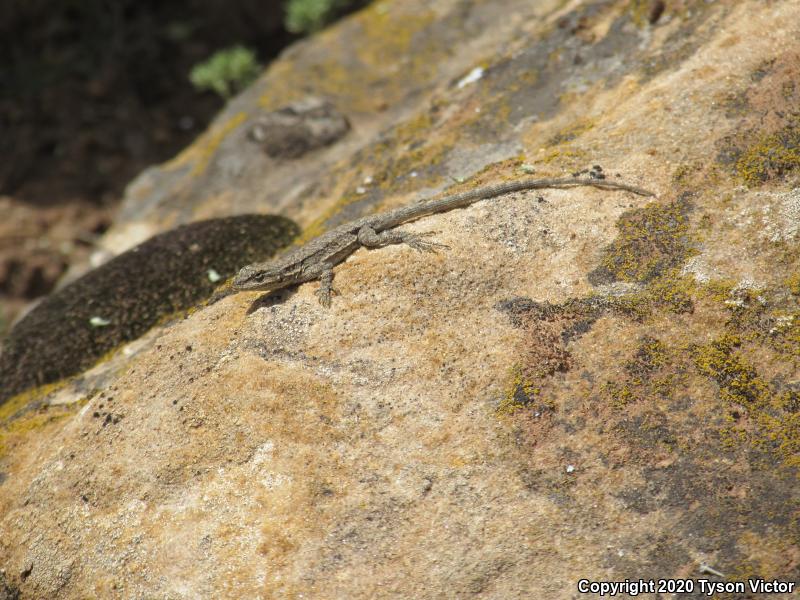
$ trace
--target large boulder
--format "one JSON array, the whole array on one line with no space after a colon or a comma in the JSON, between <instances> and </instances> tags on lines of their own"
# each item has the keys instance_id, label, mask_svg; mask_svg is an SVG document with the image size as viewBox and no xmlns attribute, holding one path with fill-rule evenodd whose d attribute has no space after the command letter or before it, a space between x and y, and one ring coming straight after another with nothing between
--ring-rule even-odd
<instances>
[{"instance_id":1,"label":"large boulder","mask_svg":"<svg viewBox=\"0 0 800 600\"><path fill-rule=\"evenodd\" d=\"M401 246L359 251L335 270L336 295L329 310L318 305L313 281L274 298L251 292L231 295L156 330L136 351L118 353L113 369L92 389L72 383L39 392L34 410L20 397L3 408L0 502L0 566L22 598L578 598L580 581L690 579L699 598L701 582L797 581L800 574L800 373L799 182L800 150L800 6L795 2L605 2L408 0L379 2L285 52L250 90L233 100L204 135L173 161L144 173L130 186L122 211L104 241L113 253L182 222L247 212L284 214L302 225L305 240L339 223L447 190L460 190L526 175L556 176L601 166L604 176L654 190L657 199L586 188L517 193L406 225L450 247L432 255ZM336 138L287 156L266 152L253 129L268 114L320 97L350 124Z\"/></svg>"}]
</instances>

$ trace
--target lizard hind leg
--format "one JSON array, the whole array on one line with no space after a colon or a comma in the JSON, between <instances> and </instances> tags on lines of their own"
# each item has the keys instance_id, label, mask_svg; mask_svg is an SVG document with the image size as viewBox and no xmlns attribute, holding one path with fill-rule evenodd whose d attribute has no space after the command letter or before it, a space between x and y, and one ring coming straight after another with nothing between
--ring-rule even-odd
<instances>
[{"instance_id":1,"label":"lizard hind leg","mask_svg":"<svg viewBox=\"0 0 800 600\"><path fill-rule=\"evenodd\" d=\"M448 248L447 245L423 239L424 238L434 234L434 232L419 233L415 233L393 230L377 233L372 227L364 226L358 231L358 240L361 245L368 247L379 247L391 244L405 243L417 251L436 252L438 248Z\"/></svg>"}]
</instances>

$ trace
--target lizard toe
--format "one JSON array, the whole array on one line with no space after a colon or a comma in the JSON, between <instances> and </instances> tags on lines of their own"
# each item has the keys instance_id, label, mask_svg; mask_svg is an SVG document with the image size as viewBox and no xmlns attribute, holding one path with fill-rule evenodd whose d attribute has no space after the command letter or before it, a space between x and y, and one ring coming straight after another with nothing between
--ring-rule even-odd
<instances>
[{"instance_id":1,"label":"lizard toe","mask_svg":"<svg viewBox=\"0 0 800 600\"><path fill-rule=\"evenodd\" d=\"M328 308L331 306L331 295L332 289L325 289L321 288L315 291L315 295L317 296L318 300L323 307Z\"/></svg>"}]
</instances>

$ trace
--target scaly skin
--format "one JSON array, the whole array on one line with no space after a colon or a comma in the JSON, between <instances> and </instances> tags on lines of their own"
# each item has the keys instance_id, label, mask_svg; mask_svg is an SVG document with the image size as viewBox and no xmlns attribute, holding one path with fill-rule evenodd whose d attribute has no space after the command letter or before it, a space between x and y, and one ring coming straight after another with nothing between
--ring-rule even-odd
<instances>
[{"instance_id":1,"label":"scaly skin","mask_svg":"<svg viewBox=\"0 0 800 600\"><path fill-rule=\"evenodd\" d=\"M333 274L332 269L360 247L377 247L395 243L404 243L420 251L434 251L444 245L422 239L428 234L416 234L391 230L399 225L430 215L468 206L478 201L525 190L587 186L610 190L622 190L645 196L654 196L652 192L628 184L612 182L604 179L570 177L565 178L526 179L488 186L410 205L382 213L357 219L337 227L314 239L274 261L252 264L242 268L234 279L233 286L234 291L273 291L316 279L321 282L317 295L323 306L330 307Z\"/></svg>"}]
</instances>

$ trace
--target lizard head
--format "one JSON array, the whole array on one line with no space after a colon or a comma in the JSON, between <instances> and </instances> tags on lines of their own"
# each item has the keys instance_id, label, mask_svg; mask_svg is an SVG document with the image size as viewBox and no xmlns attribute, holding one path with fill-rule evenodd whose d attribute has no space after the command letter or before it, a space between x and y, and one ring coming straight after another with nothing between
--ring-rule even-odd
<instances>
[{"instance_id":1,"label":"lizard head","mask_svg":"<svg viewBox=\"0 0 800 600\"><path fill-rule=\"evenodd\" d=\"M254 264L242 268L235 277L233 283L233 288L239 291L270 291L277 290L292 284L294 282L284 268L267 264Z\"/></svg>"}]
</instances>

